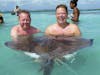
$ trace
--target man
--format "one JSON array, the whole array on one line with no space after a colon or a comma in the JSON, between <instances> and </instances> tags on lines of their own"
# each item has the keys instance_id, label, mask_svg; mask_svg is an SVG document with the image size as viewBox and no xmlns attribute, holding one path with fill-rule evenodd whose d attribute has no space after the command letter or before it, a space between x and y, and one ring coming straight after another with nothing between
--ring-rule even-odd
<instances>
[{"instance_id":1,"label":"man","mask_svg":"<svg viewBox=\"0 0 100 75\"><path fill-rule=\"evenodd\" d=\"M19 24L15 26L11 29L11 36L13 40L13 41L18 42L19 40L19 42L23 40L24 44L25 42L25 40L31 39L29 38L33 36L31 35L39 32L39 30L34 27L31 26L30 23L31 25L31 20L30 13L29 12L25 10L21 10L19 13L18 17L19 19ZM21 38L22 38L22 39L21 40Z\"/></svg>"},{"instance_id":2,"label":"man","mask_svg":"<svg viewBox=\"0 0 100 75\"><path fill-rule=\"evenodd\" d=\"M58 5L56 8L56 15L57 23L56 23L52 25L51 25L46 29L45 34L49 36L61 36L74 37L78 37L82 34L81 33L77 25L73 24L69 24L66 20L68 16L68 14L67 7L65 5L61 4L62 5Z\"/></svg>"},{"instance_id":3,"label":"man","mask_svg":"<svg viewBox=\"0 0 100 75\"><path fill-rule=\"evenodd\" d=\"M13 40L13 45L14 47L13 48L18 50L22 50L31 52L35 52L39 54L40 52L40 54L43 53L47 51L47 47L45 45L45 47L40 45L38 42L35 41L38 39L33 38L32 34L35 34L41 31L37 29L38 28L33 27L30 25L31 21L30 13L28 11L22 10L19 12L18 18L19 16L19 24L15 26L11 29L11 36Z\"/></svg>"},{"instance_id":4,"label":"man","mask_svg":"<svg viewBox=\"0 0 100 75\"><path fill-rule=\"evenodd\" d=\"M71 20L75 22L78 22L79 20L80 11L79 10L77 7L77 1L75 0L71 0L70 3L70 8L73 9L73 13L72 18Z\"/></svg>"}]
</instances>

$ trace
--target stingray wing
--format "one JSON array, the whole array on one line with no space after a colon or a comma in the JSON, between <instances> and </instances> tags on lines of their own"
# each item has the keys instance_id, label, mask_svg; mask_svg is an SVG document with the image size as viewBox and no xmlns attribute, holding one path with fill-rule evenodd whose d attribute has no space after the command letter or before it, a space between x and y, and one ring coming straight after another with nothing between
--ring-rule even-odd
<instances>
[{"instance_id":1,"label":"stingray wing","mask_svg":"<svg viewBox=\"0 0 100 75\"><path fill-rule=\"evenodd\" d=\"M16 42L10 41L6 42L5 45L10 48L17 50L27 51L30 52L34 52L35 51L37 53L42 54L40 53L50 52L50 53L54 52L56 54L62 52L63 53L67 52L65 53L70 53L75 52L75 51L80 49L83 48L90 46L93 44L93 39L89 39L79 38L63 38L63 39L62 41L60 37L60 41L58 38L58 40L53 38L54 39L47 37L39 37L38 39L37 37L33 43L32 43L28 45L24 45L26 46L19 44L14 43ZM38 44L34 44L35 41L35 43L36 43Z\"/></svg>"}]
</instances>

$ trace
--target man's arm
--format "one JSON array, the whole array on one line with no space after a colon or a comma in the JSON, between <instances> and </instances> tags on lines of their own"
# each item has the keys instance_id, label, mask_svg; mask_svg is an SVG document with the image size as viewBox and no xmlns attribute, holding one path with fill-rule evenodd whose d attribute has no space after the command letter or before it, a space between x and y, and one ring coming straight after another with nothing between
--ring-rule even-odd
<instances>
[{"instance_id":1,"label":"man's arm","mask_svg":"<svg viewBox=\"0 0 100 75\"><path fill-rule=\"evenodd\" d=\"M49 36L50 34L50 27L47 27L45 31L45 35Z\"/></svg>"},{"instance_id":2,"label":"man's arm","mask_svg":"<svg viewBox=\"0 0 100 75\"><path fill-rule=\"evenodd\" d=\"M77 37L80 37L81 36L81 32L78 26L76 24L75 27L75 31L74 35Z\"/></svg>"},{"instance_id":3,"label":"man's arm","mask_svg":"<svg viewBox=\"0 0 100 75\"><path fill-rule=\"evenodd\" d=\"M11 33L10 34L13 41L18 41L17 38L18 37L17 30L14 26L11 30Z\"/></svg>"}]
</instances>

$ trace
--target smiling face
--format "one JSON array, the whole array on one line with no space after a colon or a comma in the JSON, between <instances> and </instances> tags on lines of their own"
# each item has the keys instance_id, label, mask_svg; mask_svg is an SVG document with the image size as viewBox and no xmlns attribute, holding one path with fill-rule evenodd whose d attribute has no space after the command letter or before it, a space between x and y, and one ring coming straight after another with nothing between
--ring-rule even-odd
<instances>
[{"instance_id":1,"label":"smiling face","mask_svg":"<svg viewBox=\"0 0 100 75\"><path fill-rule=\"evenodd\" d=\"M20 13L19 16L19 23L23 30L26 30L30 28L31 19L30 18L29 14L25 13Z\"/></svg>"},{"instance_id":2,"label":"smiling face","mask_svg":"<svg viewBox=\"0 0 100 75\"><path fill-rule=\"evenodd\" d=\"M57 22L58 24L62 24L66 23L67 15L66 9L62 7L60 7L56 9L56 14Z\"/></svg>"}]
</instances>

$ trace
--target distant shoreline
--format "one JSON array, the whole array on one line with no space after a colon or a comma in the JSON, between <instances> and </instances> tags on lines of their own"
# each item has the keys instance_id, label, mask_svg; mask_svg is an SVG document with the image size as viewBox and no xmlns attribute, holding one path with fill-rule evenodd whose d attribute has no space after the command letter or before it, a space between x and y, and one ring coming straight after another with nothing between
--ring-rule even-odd
<instances>
[{"instance_id":1,"label":"distant shoreline","mask_svg":"<svg viewBox=\"0 0 100 75\"><path fill-rule=\"evenodd\" d=\"M56 10L29 10L27 11L34 12L52 12ZM80 11L100 11L100 9L80 9ZM0 11L2 13L10 13L12 11ZM69 10L67 11L71 11L73 10Z\"/></svg>"}]
</instances>

